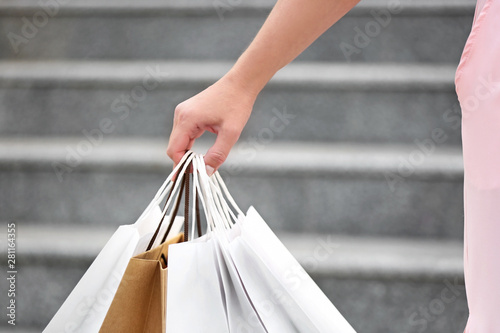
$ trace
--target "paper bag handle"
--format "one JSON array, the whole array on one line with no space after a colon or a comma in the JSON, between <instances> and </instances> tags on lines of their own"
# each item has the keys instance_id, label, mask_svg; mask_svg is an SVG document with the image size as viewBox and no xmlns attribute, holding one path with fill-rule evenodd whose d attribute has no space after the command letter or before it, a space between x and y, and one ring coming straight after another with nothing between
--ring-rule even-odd
<instances>
[{"instance_id":1,"label":"paper bag handle","mask_svg":"<svg viewBox=\"0 0 500 333\"><path fill-rule=\"evenodd\" d=\"M167 196L165 204L163 208L165 211L152 237L150 242L147 247L146 251L150 250L154 244L156 239L157 238L164 220L167 214L168 210L169 209L165 209L168 202L173 193L177 183L179 180L180 176L177 172L176 177L170 190ZM182 196L182 192L184 187L182 184L179 190L179 195L177 199L174 207L172 213L171 219L169 225L165 234L168 235L172 226L180 204L180 197ZM182 164L178 169L179 171L183 169L185 165L187 158L182 163ZM184 183L184 179L186 175L186 172L183 173L181 182ZM185 155L192 154L192 152L189 152Z\"/></svg>"},{"instance_id":2,"label":"paper bag handle","mask_svg":"<svg viewBox=\"0 0 500 333\"><path fill-rule=\"evenodd\" d=\"M181 177L177 175L174 181L174 184L168 194L164 208L165 211L146 250L150 250L154 244L168 211L165 207L171 196L174 190L176 182L181 178L181 183L177 199L171 213L169 224L166 231L163 236L160 244L164 243L173 226L174 221L179 209L182 195L185 189L184 230L184 241L188 241L189 221L189 215L190 197L189 193L190 187L190 176L189 171L193 161L190 161L186 168L184 168L185 160L179 170L185 169L184 173ZM195 207L196 225L198 232L198 237L201 237L201 227L199 207L198 194L195 187ZM193 154L192 152L188 152L185 154Z\"/></svg>"}]
</instances>

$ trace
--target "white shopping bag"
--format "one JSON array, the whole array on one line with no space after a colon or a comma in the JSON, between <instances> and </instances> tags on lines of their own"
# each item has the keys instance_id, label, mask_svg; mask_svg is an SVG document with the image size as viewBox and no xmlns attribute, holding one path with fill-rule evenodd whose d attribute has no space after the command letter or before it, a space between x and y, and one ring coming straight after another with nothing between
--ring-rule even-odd
<instances>
[{"instance_id":1,"label":"white shopping bag","mask_svg":"<svg viewBox=\"0 0 500 333\"><path fill-rule=\"evenodd\" d=\"M260 333L269 332L265 327L246 291L227 248L227 243L225 239L221 239L222 235L215 235L214 240L219 266L219 270L222 280L221 286L225 296L227 317L230 329L230 332L245 332Z\"/></svg>"},{"instance_id":2,"label":"white shopping bag","mask_svg":"<svg viewBox=\"0 0 500 333\"><path fill-rule=\"evenodd\" d=\"M220 287L220 277L217 271L218 264L212 239L207 240L205 235L203 239L171 245L169 247L168 264L169 268L167 290L167 312L166 316L167 324L166 333L191 332L218 333L229 332L224 299Z\"/></svg>"},{"instance_id":3,"label":"white shopping bag","mask_svg":"<svg viewBox=\"0 0 500 333\"><path fill-rule=\"evenodd\" d=\"M79 332L83 333L98 332L103 320L116 292L129 260L135 251L143 232L153 230L161 217L161 210L157 207L152 209L149 214L134 224L120 226L109 240L63 304L43 332L48 333L74 333Z\"/></svg>"},{"instance_id":4,"label":"white shopping bag","mask_svg":"<svg viewBox=\"0 0 500 333\"><path fill-rule=\"evenodd\" d=\"M201 156L196 156L193 161L193 185L201 195L201 199L207 220L207 235L188 242L169 246L169 253L168 264L169 268L167 294L167 333L190 332L211 332L215 333L232 332L249 332L262 333L266 332L253 306L248 298L231 259L224 244L224 234L211 231L215 228L212 199L207 191L207 184L201 186L200 181L206 182L208 178L198 181L198 172L205 169Z\"/></svg>"},{"instance_id":5,"label":"white shopping bag","mask_svg":"<svg viewBox=\"0 0 500 333\"><path fill-rule=\"evenodd\" d=\"M237 206L220 176L216 173L211 180L212 197L220 218L226 222L218 224L219 229L225 230L228 241L227 246L229 253L243 285L249 297L265 327L270 332L355 333L355 331L311 278L276 236L252 206L245 216ZM230 202L238 215L238 219L231 211L225 199Z\"/></svg>"},{"instance_id":6,"label":"white shopping bag","mask_svg":"<svg viewBox=\"0 0 500 333\"><path fill-rule=\"evenodd\" d=\"M252 252L252 250L240 235L232 240L229 246L230 254L246 291L265 327L270 332L288 332L292 333L309 332L313 333L316 332L315 327L300 308L284 290L279 281L274 277L263 263Z\"/></svg>"},{"instance_id":7,"label":"white shopping bag","mask_svg":"<svg viewBox=\"0 0 500 333\"><path fill-rule=\"evenodd\" d=\"M190 156L186 155L179 165L169 176L146 209L134 224L120 226L107 243L44 330L43 333L98 333L119 285L129 261L132 256L145 250L163 215L158 205L174 185L171 180L181 167L184 161L189 160ZM171 235L178 233L183 223L182 218L176 219L173 224ZM166 226L162 225L161 231L165 230ZM170 198L170 203L175 198Z\"/></svg>"},{"instance_id":8,"label":"white shopping bag","mask_svg":"<svg viewBox=\"0 0 500 333\"><path fill-rule=\"evenodd\" d=\"M267 328L272 326L283 327L288 324L287 332L334 333L354 333L356 332L276 236L253 207L250 207L244 219L236 223L241 230L241 234L231 242L231 254L250 298L256 304L263 304L260 315Z\"/></svg>"}]
</instances>

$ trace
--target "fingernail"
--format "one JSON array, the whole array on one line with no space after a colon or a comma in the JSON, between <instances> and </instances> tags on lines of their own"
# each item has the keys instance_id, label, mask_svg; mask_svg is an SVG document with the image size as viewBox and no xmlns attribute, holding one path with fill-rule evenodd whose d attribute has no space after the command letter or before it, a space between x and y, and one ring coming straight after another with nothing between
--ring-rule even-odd
<instances>
[{"instance_id":1,"label":"fingernail","mask_svg":"<svg viewBox=\"0 0 500 333\"><path fill-rule=\"evenodd\" d=\"M215 171L214 168L208 165L206 165L206 171L208 175L208 176L212 176Z\"/></svg>"}]
</instances>

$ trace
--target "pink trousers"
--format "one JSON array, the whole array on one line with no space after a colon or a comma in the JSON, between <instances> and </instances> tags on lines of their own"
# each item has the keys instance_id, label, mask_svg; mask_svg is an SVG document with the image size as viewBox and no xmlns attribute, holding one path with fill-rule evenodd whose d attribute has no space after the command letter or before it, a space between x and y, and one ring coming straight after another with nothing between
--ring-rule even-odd
<instances>
[{"instance_id":1,"label":"pink trousers","mask_svg":"<svg viewBox=\"0 0 500 333\"><path fill-rule=\"evenodd\" d=\"M465 238L464 256L466 289L470 314L465 333L500 333L500 0L478 0L473 26L456 73L455 84L462 111L462 133L464 164Z\"/></svg>"}]
</instances>

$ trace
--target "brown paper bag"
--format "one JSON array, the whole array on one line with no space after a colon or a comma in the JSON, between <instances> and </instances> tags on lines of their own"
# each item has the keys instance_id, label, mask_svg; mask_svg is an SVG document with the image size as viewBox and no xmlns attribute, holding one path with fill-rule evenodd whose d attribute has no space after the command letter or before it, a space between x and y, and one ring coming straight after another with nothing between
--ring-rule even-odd
<instances>
[{"instance_id":1,"label":"brown paper bag","mask_svg":"<svg viewBox=\"0 0 500 333\"><path fill-rule=\"evenodd\" d=\"M125 272L114 298L99 332L104 333L165 333L166 309L167 269L168 245L183 242L185 235L181 233L170 240L162 244L157 247L131 258Z\"/></svg>"}]
</instances>

